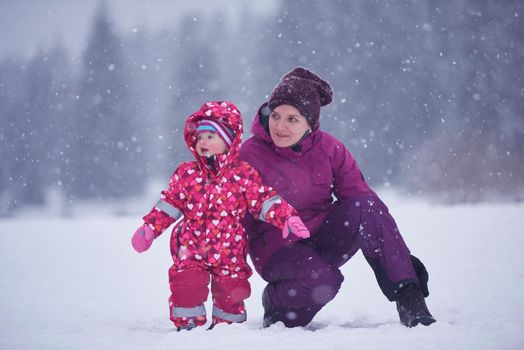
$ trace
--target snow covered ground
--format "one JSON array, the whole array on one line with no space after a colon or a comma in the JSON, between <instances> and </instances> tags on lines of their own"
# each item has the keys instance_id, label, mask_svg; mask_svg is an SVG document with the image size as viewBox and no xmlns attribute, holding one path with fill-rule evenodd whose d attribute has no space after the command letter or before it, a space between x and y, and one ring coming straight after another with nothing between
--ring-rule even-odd
<instances>
[{"instance_id":1,"label":"snow covered ground","mask_svg":"<svg viewBox=\"0 0 524 350\"><path fill-rule=\"evenodd\" d=\"M190 332L175 332L169 321L167 303L168 294L167 273L170 262L167 233L159 238L148 253L138 254L131 249L130 238L140 220L140 215L114 216L93 210L71 218L60 218L32 215L0 220L0 349L147 349L316 349L475 349L524 349L524 205L510 204L439 206L418 200L406 201L395 195L386 195L385 199L413 253L423 259L430 272L430 296L427 303L438 322L430 327L406 328L400 325L394 304L388 302L381 294L371 271L360 253L342 268L346 279L338 296L319 313L312 324L306 328L286 329L280 324L261 330L262 311L260 297L264 284L256 274L251 280L254 293L247 303L248 321L243 324L218 326L213 330L197 329ZM144 213L150 205L143 205Z\"/></svg>"}]
</instances>

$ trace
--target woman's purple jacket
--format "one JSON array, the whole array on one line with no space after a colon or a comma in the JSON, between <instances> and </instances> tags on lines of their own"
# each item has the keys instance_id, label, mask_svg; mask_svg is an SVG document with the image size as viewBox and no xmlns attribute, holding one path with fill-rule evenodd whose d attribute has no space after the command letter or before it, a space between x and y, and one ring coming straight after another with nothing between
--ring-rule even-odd
<instances>
[{"instance_id":1,"label":"woman's purple jacket","mask_svg":"<svg viewBox=\"0 0 524 350\"><path fill-rule=\"evenodd\" d=\"M240 152L240 159L249 163L259 171L264 182L272 187L289 203L299 212L301 218L314 236L328 214L332 210L334 201L357 197L376 196L365 181L354 159L342 142L327 133L317 129L308 135L301 143L301 150L297 152L289 147L285 148L280 148L275 145L261 122L257 112L252 127L253 136L242 145ZM255 219L251 216L247 216L244 221L249 240L250 255L257 271L261 274L265 263L277 250L300 239L292 234L287 239L283 239L280 231L271 225Z\"/></svg>"}]
</instances>

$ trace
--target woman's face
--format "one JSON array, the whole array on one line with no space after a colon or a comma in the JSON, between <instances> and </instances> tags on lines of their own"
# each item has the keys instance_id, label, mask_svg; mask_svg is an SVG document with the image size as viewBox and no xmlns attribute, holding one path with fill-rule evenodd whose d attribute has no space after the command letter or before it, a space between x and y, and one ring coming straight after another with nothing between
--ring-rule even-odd
<instances>
[{"instance_id":1,"label":"woman's face","mask_svg":"<svg viewBox=\"0 0 524 350\"><path fill-rule=\"evenodd\" d=\"M207 131L198 134L197 138L196 149L198 155L208 157L215 155L222 154L226 153L228 147L224 141L220 138L218 134L213 132L207 132Z\"/></svg>"},{"instance_id":2,"label":"woman's face","mask_svg":"<svg viewBox=\"0 0 524 350\"><path fill-rule=\"evenodd\" d=\"M305 133L311 129L305 117L301 115L299 111L294 107L290 105L280 105L272 111L269 117L269 129L272 140L277 147L287 147L292 146L298 142L303 137Z\"/></svg>"}]
</instances>

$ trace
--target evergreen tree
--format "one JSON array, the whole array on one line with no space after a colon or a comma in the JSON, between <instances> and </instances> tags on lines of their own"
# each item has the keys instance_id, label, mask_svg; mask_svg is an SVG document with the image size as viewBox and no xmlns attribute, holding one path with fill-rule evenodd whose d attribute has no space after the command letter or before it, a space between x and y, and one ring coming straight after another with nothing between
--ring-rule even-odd
<instances>
[{"instance_id":1,"label":"evergreen tree","mask_svg":"<svg viewBox=\"0 0 524 350\"><path fill-rule=\"evenodd\" d=\"M27 101L24 105L24 113L30 121L32 139L30 147L32 153L31 160L32 166L30 171L32 178L27 187L31 197L43 204L45 191L51 186L61 186L61 168L63 149L68 146L64 143L67 132L67 128L72 105L70 68L66 51L59 45L50 51L40 50L33 58L28 66L25 84L27 92Z\"/></svg>"},{"instance_id":2,"label":"evergreen tree","mask_svg":"<svg viewBox=\"0 0 524 350\"><path fill-rule=\"evenodd\" d=\"M73 68L70 62L70 57L62 45L57 45L47 56L47 60L51 78L49 89L49 94L47 107L46 124L44 128L45 136L45 147L46 151L44 161L47 163L48 175L46 180L47 186L53 186L61 188L64 182L70 175L66 173L68 160L65 157L71 141L73 109L75 104Z\"/></svg>"},{"instance_id":3,"label":"evergreen tree","mask_svg":"<svg viewBox=\"0 0 524 350\"><path fill-rule=\"evenodd\" d=\"M216 99L222 100L225 96L222 87L220 66L217 60L218 55L213 37L219 34L220 30L216 28L210 28L206 23L205 18L195 14L188 14L183 20L177 32L173 47L173 74L171 86L171 93L170 110L166 115L167 142L170 154L168 158L172 159L174 164L187 159L190 155L183 139L184 126L186 118L200 107L206 101Z\"/></svg>"},{"instance_id":4,"label":"evergreen tree","mask_svg":"<svg viewBox=\"0 0 524 350\"><path fill-rule=\"evenodd\" d=\"M10 57L0 63L0 153L2 160L2 165L0 169L0 215L9 215L22 204L27 180L26 176L29 169L28 162L30 155L29 146L26 140L30 137L27 117L23 115L23 109L26 99L24 80L27 68L25 63L16 57Z\"/></svg>"},{"instance_id":5,"label":"evergreen tree","mask_svg":"<svg viewBox=\"0 0 524 350\"><path fill-rule=\"evenodd\" d=\"M71 104L70 86L71 84L66 53L61 46L56 46L51 52L41 49L34 55L28 63L6 62L3 66L2 72L3 80L1 98L5 99L1 120L6 123L2 127L2 135L5 165L3 169L0 183L5 183L9 186L3 191L9 203L3 205L8 211L25 204L43 204L49 186L61 186L61 166L68 117Z\"/></svg>"},{"instance_id":6,"label":"evergreen tree","mask_svg":"<svg viewBox=\"0 0 524 350\"><path fill-rule=\"evenodd\" d=\"M80 83L74 123L74 146L71 150L72 174L68 186L69 192L82 198L105 197L119 198L139 193L144 181L144 172L141 149L136 124L136 106L133 102L128 80L129 72L122 42L114 32L106 6L102 3L96 14L87 48L83 56L83 71Z\"/></svg>"},{"instance_id":7,"label":"evergreen tree","mask_svg":"<svg viewBox=\"0 0 524 350\"><path fill-rule=\"evenodd\" d=\"M249 136L249 131L253 116L258 105L263 99L263 95L268 91L258 82L268 79L268 74L264 77L258 77L257 73L259 68L264 67L258 60L259 56L264 54L264 48L259 45L258 40L258 36L263 28L263 26L258 17L253 14L247 6L242 6L238 11L236 22L228 24L227 21L221 25L226 28L223 33L221 39L218 44L217 52L222 58L222 83L225 96L236 104L243 116L244 128L244 137Z\"/></svg>"},{"instance_id":8,"label":"evergreen tree","mask_svg":"<svg viewBox=\"0 0 524 350\"><path fill-rule=\"evenodd\" d=\"M127 52L129 72L129 82L134 112L137 116L136 120L137 136L136 146L140 149L142 155L140 167L144 170L145 178L158 177L162 178L170 175L162 172L164 155L160 146L159 136L163 133L162 121L166 112L167 92L167 76L166 69L170 68L167 46L168 46L167 34L163 32L159 35L153 33L144 27L133 29L127 41Z\"/></svg>"},{"instance_id":9,"label":"evergreen tree","mask_svg":"<svg viewBox=\"0 0 524 350\"><path fill-rule=\"evenodd\" d=\"M443 26L447 39L442 48L447 64L439 72L440 89L444 97L441 105L442 115L442 124L433 130L430 139L423 144L419 153L416 173L421 175L410 179L420 189L439 195L447 201L478 201L484 198L503 195L517 198L522 197L524 182L524 124L519 112L523 107L522 98L519 94L520 79L518 73L523 62L518 52L524 51L523 43L515 38L522 36L522 26L518 17L512 15L522 11L516 3L494 3L487 1L468 1L459 5L445 6L436 10L434 15Z\"/></svg>"}]
</instances>

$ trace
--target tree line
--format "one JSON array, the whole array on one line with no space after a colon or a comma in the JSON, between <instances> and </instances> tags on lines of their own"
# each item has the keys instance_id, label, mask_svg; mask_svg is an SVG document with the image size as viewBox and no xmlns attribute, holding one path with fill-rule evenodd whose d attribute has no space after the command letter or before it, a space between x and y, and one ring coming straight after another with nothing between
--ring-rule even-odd
<instances>
[{"instance_id":1,"label":"tree line","mask_svg":"<svg viewBox=\"0 0 524 350\"><path fill-rule=\"evenodd\" d=\"M206 100L231 100L241 109L247 131L257 109L284 73L299 65L309 68L329 81L335 92L335 101L322 111L321 128L343 140L358 161L368 181L374 185L387 185L403 189L406 193L434 195L449 202L478 201L493 197L519 201L524 195L524 85L522 71L524 56L523 3L516 1L470 0L435 4L431 1L374 2L361 0L302 1L282 0L275 11L261 15L252 12L248 6L239 8L236 22L220 11L184 14L171 28L155 31L141 26L126 34L119 33L114 26L114 16L102 2L94 16L85 49L79 60L59 44L52 48L41 48L30 58L7 56L0 61L0 143L2 160L0 174L0 214L7 215L28 204L45 204L48 189L58 189L69 204L85 199L123 199L141 194L151 178L166 178L175 165L189 157L182 139L183 121Z\"/></svg>"}]
</instances>

